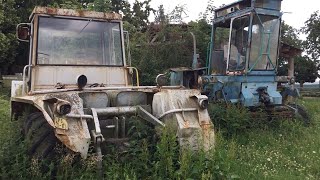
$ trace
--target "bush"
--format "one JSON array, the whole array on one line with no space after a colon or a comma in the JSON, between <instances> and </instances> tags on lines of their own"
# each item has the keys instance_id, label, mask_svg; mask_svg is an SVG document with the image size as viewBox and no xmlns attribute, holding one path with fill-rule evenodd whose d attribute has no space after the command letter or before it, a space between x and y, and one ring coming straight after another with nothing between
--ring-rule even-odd
<instances>
[{"instance_id":1,"label":"bush","mask_svg":"<svg viewBox=\"0 0 320 180\"><path fill-rule=\"evenodd\" d=\"M213 122L217 130L218 130L225 136L230 137L238 135L244 131L248 128L252 126L250 125L252 124L249 111L247 109L240 105L226 104L222 103L218 103L216 104L210 104L209 108L209 112L211 119Z\"/></svg>"}]
</instances>

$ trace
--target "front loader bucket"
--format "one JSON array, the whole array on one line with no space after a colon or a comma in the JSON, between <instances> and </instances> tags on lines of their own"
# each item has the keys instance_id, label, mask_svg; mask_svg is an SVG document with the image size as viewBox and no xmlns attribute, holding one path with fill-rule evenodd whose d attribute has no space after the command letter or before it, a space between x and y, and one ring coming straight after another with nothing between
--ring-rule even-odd
<instances>
[{"instance_id":1,"label":"front loader bucket","mask_svg":"<svg viewBox=\"0 0 320 180\"><path fill-rule=\"evenodd\" d=\"M214 134L213 125L211 121L207 110L201 98L207 96L202 96L198 90L162 90L162 91L154 95L152 107L153 107L153 114L168 126L172 127L176 130L177 136L179 143L182 148L188 148L192 150L198 150L202 149L206 151L210 150L214 144Z\"/></svg>"}]
</instances>

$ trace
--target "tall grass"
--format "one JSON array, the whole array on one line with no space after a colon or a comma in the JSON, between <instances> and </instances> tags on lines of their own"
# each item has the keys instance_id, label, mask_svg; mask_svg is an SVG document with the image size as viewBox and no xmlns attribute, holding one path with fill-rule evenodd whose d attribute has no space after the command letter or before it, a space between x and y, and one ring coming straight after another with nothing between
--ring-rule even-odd
<instances>
[{"instance_id":1,"label":"tall grass","mask_svg":"<svg viewBox=\"0 0 320 180\"><path fill-rule=\"evenodd\" d=\"M155 131L149 126L134 120L130 132L132 139L130 148L126 151L122 152L113 147L109 147L111 152L104 156L103 172L106 179L226 179L320 179L320 118L319 99L308 99L301 101L313 116L313 124L309 127L305 127L300 123L288 121L281 121L274 124L264 124L260 126L251 126L247 112L243 109L232 106L218 110L222 107L211 107L210 111L217 130L216 147L210 152L206 153L202 152L180 151L174 133L169 129L164 129L159 136L155 136ZM97 179L95 155L91 154L87 160L81 160L71 155L64 155L52 162L32 159L25 155L24 143L20 137L19 126L18 122L11 122L9 116L9 102L7 97L0 95L0 179L43 179L47 178L62 179ZM223 119L214 119L219 117Z\"/></svg>"}]
</instances>

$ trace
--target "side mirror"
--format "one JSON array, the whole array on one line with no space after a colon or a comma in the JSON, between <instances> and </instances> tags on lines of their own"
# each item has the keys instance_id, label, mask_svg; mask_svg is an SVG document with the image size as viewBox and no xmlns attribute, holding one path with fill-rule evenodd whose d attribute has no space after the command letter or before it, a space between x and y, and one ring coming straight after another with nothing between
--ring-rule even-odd
<instances>
[{"instance_id":1,"label":"side mirror","mask_svg":"<svg viewBox=\"0 0 320 180\"><path fill-rule=\"evenodd\" d=\"M18 40L21 41L25 42L29 42L31 34L30 28L31 30L31 24L29 23L21 23L17 25L16 30L16 35Z\"/></svg>"}]
</instances>

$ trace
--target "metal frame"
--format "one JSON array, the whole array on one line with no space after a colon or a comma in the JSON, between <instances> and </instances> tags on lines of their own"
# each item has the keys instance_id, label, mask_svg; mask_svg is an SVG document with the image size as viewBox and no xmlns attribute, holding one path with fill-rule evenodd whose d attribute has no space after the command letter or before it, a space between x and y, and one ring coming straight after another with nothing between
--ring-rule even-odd
<instances>
[{"instance_id":1,"label":"metal frame","mask_svg":"<svg viewBox=\"0 0 320 180\"><path fill-rule=\"evenodd\" d=\"M212 58L211 54L215 47L214 41L215 39L215 34L217 26L215 26L216 24L225 22L226 20L230 20L229 35L229 40L227 58L227 63L226 72L230 71L229 70L230 51L231 41L233 22L235 19L248 15L250 16L250 21L248 38L248 42L250 42L251 44L252 38L252 26L253 20L255 13L259 18L259 15L269 15L278 17L281 20L282 13L277 11L273 10L258 8L257 8L253 6L234 12L222 17L217 18L213 20L211 39L210 48L210 53L209 60L207 63L207 69L208 67L207 73L210 74L211 72L212 67L211 66ZM245 74L247 74L254 71L277 71L277 68L278 60L276 60L276 65L272 64L274 68L275 69L267 70L255 70L251 67L252 68L248 69L250 58L251 46L249 46L248 48L247 46L246 61L246 65L244 70ZM232 3L235 4L237 3ZM219 8L222 9L224 8ZM233 71L236 72L238 71Z\"/></svg>"},{"instance_id":2,"label":"metal frame","mask_svg":"<svg viewBox=\"0 0 320 180\"><path fill-rule=\"evenodd\" d=\"M233 21L237 19L245 16L248 16L252 13L246 13L244 14L243 14L239 16L231 18L230 26L229 31L230 29L229 36L228 52L227 55L227 63L226 72L229 72L229 67L230 55L231 45L232 35L233 25ZM252 28L250 25L249 31L252 32ZM248 57L246 53L246 62L248 61ZM247 67L248 69L247 65L243 70L247 71ZM234 70L236 71L231 71L233 72L237 72L242 70ZM248 38L248 42L250 42L249 40L249 36ZM250 21L251 23L251 18ZM247 50L246 52L248 52Z\"/></svg>"}]
</instances>

